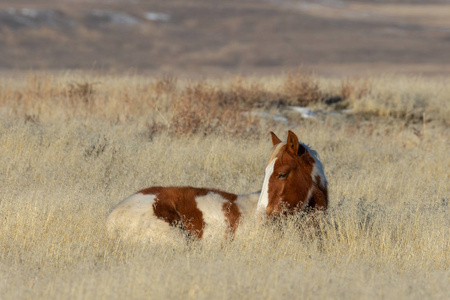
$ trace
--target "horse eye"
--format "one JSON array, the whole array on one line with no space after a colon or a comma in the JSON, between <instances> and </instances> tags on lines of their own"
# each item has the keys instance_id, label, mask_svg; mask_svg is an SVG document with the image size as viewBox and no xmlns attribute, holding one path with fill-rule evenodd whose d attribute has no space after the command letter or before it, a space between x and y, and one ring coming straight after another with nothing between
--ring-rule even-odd
<instances>
[{"instance_id":1,"label":"horse eye","mask_svg":"<svg viewBox=\"0 0 450 300\"><path fill-rule=\"evenodd\" d=\"M277 178L278 179L283 179L287 177L289 173L279 173L279 174Z\"/></svg>"}]
</instances>

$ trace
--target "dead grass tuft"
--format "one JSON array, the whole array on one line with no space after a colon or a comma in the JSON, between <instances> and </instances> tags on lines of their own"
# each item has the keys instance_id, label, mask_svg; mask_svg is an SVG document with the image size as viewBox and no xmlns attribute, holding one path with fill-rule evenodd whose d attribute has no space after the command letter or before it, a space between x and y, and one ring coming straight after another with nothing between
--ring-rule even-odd
<instances>
[{"instance_id":1,"label":"dead grass tuft","mask_svg":"<svg viewBox=\"0 0 450 300\"><path fill-rule=\"evenodd\" d=\"M64 93L69 99L74 100L80 99L81 100L85 103L92 101L92 99L95 93L94 86L96 83L85 82L83 83L70 83Z\"/></svg>"},{"instance_id":2,"label":"dead grass tuft","mask_svg":"<svg viewBox=\"0 0 450 300\"><path fill-rule=\"evenodd\" d=\"M249 119L244 110L248 108L250 100L240 101L237 97L232 97L222 91L203 82L200 82L186 87L178 98L174 99L173 113L171 118L169 130L176 135L197 134L210 134L214 132L223 133L232 135L243 134L247 134L255 130L259 124L257 120Z\"/></svg>"},{"instance_id":3,"label":"dead grass tuft","mask_svg":"<svg viewBox=\"0 0 450 300\"><path fill-rule=\"evenodd\" d=\"M177 80L175 77L171 76L164 76L158 78L153 82L150 84L150 88L153 93L157 95L167 94L171 94L175 92L177 87Z\"/></svg>"},{"instance_id":4,"label":"dead grass tuft","mask_svg":"<svg viewBox=\"0 0 450 300\"><path fill-rule=\"evenodd\" d=\"M227 100L226 101L230 103L239 103L239 105L246 109L257 108L267 108L274 104L278 104L277 103L279 96L278 94L272 91L265 89L261 84L253 82L249 83L245 81L242 77L237 77L229 83L229 89L225 91L226 95L225 96Z\"/></svg>"},{"instance_id":5,"label":"dead grass tuft","mask_svg":"<svg viewBox=\"0 0 450 300\"><path fill-rule=\"evenodd\" d=\"M339 95L343 100L350 99L361 99L369 94L373 88L370 79L367 77L363 79L359 78L355 78L351 79L348 78L342 81L340 88Z\"/></svg>"},{"instance_id":6,"label":"dead grass tuft","mask_svg":"<svg viewBox=\"0 0 450 300\"><path fill-rule=\"evenodd\" d=\"M319 102L323 99L323 96L317 79L312 75L308 73L302 72L299 69L295 74L289 73L288 76L281 89L285 104L299 106L309 106Z\"/></svg>"}]
</instances>

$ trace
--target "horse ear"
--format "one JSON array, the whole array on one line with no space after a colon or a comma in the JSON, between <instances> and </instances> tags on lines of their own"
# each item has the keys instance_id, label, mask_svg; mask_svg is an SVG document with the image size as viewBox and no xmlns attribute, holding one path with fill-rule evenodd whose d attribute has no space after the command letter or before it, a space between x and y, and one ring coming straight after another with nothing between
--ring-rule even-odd
<instances>
[{"instance_id":1,"label":"horse ear","mask_svg":"<svg viewBox=\"0 0 450 300\"><path fill-rule=\"evenodd\" d=\"M282 142L281 141L271 130L270 135L271 133L272 142L274 146Z\"/></svg>"},{"instance_id":2,"label":"horse ear","mask_svg":"<svg viewBox=\"0 0 450 300\"><path fill-rule=\"evenodd\" d=\"M288 132L288 136L287 140L288 150L293 151L291 152L295 155L297 155L299 147L299 141L297 136L293 132L289 130Z\"/></svg>"}]
</instances>

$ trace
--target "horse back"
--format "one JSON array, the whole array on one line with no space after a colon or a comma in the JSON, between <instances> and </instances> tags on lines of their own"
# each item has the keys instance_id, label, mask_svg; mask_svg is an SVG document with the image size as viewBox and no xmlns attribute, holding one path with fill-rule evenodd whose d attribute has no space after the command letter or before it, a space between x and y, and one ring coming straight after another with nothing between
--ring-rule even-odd
<instances>
[{"instance_id":1,"label":"horse back","mask_svg":"<svg viewBox=\"0 0 450 300\"><path fill-rule=\"evenodd\" d=\"M163 187L157 186L144 189L123 200L110 214L110 219L118 219L112 216L127 214L128 218L143 219L138 223L145 224L152 218L157 220L152 223L163 222L172 227L179 227L185 230L188 235L199 238L216 235L218 230L226 233L235 231L238 225L241 214L239 208L236 203L237 195L214 189L188 187ZM147 226L150 230L152 226Z\"/></svg>"}]
</instances>

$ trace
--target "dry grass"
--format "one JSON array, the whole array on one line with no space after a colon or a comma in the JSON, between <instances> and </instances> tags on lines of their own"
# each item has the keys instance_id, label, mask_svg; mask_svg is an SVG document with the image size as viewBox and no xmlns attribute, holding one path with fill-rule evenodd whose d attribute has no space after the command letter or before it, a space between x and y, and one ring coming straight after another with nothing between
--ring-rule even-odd
<instances>
[{"instance_id":1,"label":"dry grass","mask_svg":"<svg viewBox=\"0 0 450 300\"><path fill-rule=\"evenodd\" d=\"M430 81L419 78L394 78L390 76L385 77L377 79L373 84L377 88L372 88L370 92L366 92L358 101L354 101L351 105L357 113L366 114L370 114L383 117L392 117L405 120L405 121L418 120L427 122L434 121L440 121L450 126L450 106L448 84L448 80L443 79Z\"/></svg>"},{"instance_id":2,"label":"dry grass","mask_svg":"<svg viewBox=\"0 0 450 300\"><path fill-rule=\"evenodd\" d=\"M328 116L320 120L293 119L287 124L245 115L251 108L282 115L283 109L277 100L288 93L283 90L287 79L234 79L230 81L190 82L175 79L96 75L68 73L59 75L31 74L24 80L0 80L0 294L3 299L91 299L194 298L198 299L309 298L331 298L448 299L450 274L449 145L449 128L444 111L448 110L447 81L435 82L419 79L370 78L370 90L361 97L349 97L344 102L358 112L350 118ZM233 242L208 241L170 248L142 243L128 244L106 238L104 224L108 211L121 199L140 188L156 184L210 186L238 193L252 192L260 189L265 165L270 149L269 128L282 136L290 128L320 153L330 184L330 209L326 222L322 224L323 239L307 238L308 230L288 221L283 232L271 227L260 228L251 223L240 230ZM315 78L322 95L339 95L342 83ZM194 113L194 120L205 118L209 123L174 123L188 112ZM420 113L431 117L433 121L414 119ZM238 134L247 124L253 130ZM318 102L313 108L321 109L324 103ZM365 82L354 80L352 84L357 86Z\"/></svg>"},{"instance_id":3,"label":"dry grass","mask_svg":"<svg viewBox=\"0 0 450 300\"><path fill-rule=\"evenodd\" d=\"M296 74L289 73L285 82L282 88L282 91L285 96L287 104L294 105L307 106L319 102L324 98L320 90L319 84L316 78L310 74L306 74L298 70Z\"/></svg>"}]
</instances>

